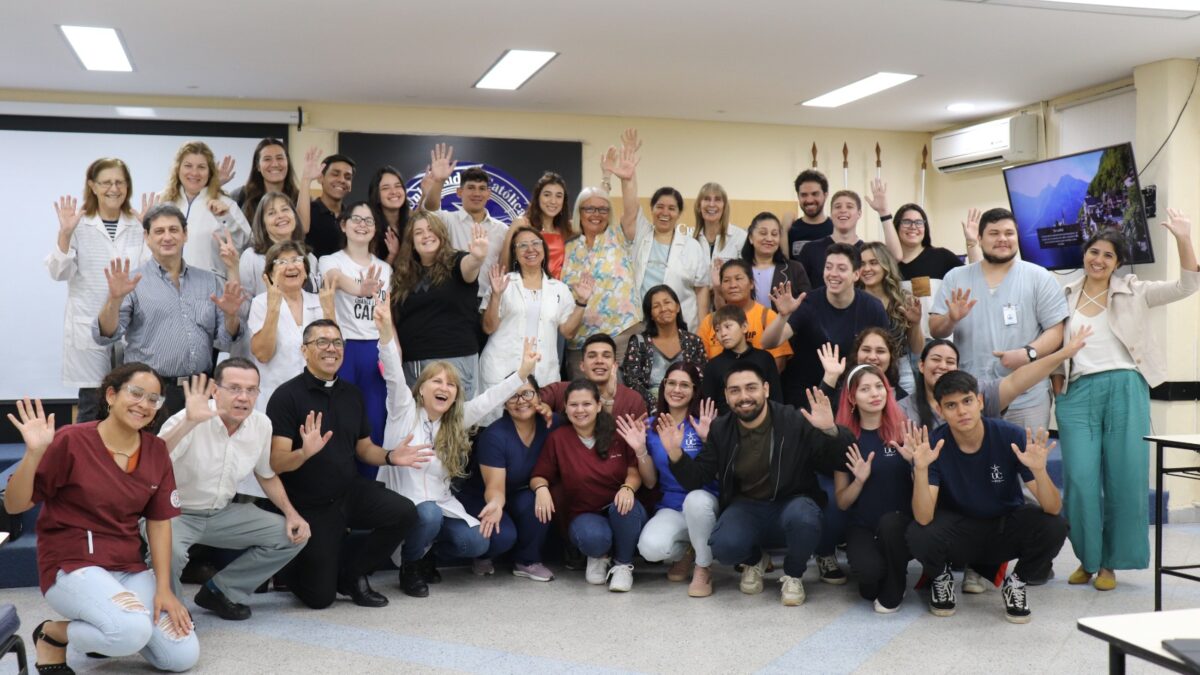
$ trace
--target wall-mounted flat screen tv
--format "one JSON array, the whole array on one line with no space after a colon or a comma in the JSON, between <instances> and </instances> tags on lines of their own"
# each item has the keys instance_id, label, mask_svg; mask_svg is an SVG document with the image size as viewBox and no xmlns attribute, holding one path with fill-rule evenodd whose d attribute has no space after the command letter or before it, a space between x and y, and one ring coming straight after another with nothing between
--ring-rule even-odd
<instances>
[{"instance_id":1,"label":"wall-mounted flat screen tv","mask_svg":"<svg viewBox=\"0 0 1200 675\"><path fill-rule=\"evenodd\" d=\"M1130 244L1130 264L1147 264L1155 261L1132 146L1126 143L1005 169L1004 175L1011 208L1016 220L1021 258L1051 270L1079 269L1082 265L1082 245L1094 233L1107 227L1121 230Z\"/></svg>"}]
</instances>

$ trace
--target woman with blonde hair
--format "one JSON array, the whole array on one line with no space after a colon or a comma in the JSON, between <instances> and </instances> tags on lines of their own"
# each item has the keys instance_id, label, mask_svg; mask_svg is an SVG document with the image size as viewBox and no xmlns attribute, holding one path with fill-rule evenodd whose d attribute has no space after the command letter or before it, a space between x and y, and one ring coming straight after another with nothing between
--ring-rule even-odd
<instances>
[{"instance_id":1,"label":"woman with blonde hair","mask_svg":"<svg viewBox=\"0 0 1200 675\"><path fill-rule=\"evenodd\" d=\"M478 381L479 327L480 326L478 280L488 249L488 232L481 226L475 225L469 252L458 251L453 248L447 227L435 213L420 209L413 215L404 233L392 278L391 293L396 334L405 359L403 366L406 381L412 386L427 365L434 361L448 361L458 370L465 397L472 398Z\"/></svg>"},{"instance_id":2,"label":"woman with blonde hair","mask_svg":"<svg viewBox=\"0 0 1200 675\"><path fill-rule=\"evenodd\" d=\"M915 380L911 363L911 354L920 353L924 345L924 337L921 331L921 318L922 310L920 301L902 287L902 279L895 259L882 242L870 242L862 245L860 275L858 286L881 302L890 320L889 336L896 348L898 358L895 362L897 377L892 383L908 393L914 390Z\"/></svg>"},{"instance_id":3,"label":"woman with blonde hair","mask_svg":"<svg viewBox=\"0 0 1200 675\"><path fill-rule=\"evenodd\" d=\"M166 187L160 196L160 202L175 205L186 216L190 245L184 247L184 259L187 264L212 272L222 279L238 279L240 254L247 246L251 237L250 226L236 202L222 191L218 168L213 152L206 143L191 141L182 145L176 153Z\"/></svg>"},{"instance_id":4,"label":"woman with blonde hair","mask_svg":"<svg viewBox=\"0 0 1200 675\"><path fill-rule=\"evenodd\" d=\"M75 197L63 196L53 205L59 222L56 246L46 258L45 263L53 280L67 282L67 296L64 321L62 378L65 385L78 389L78 423L97 419L100 394L99 384L112 364L112 347L96 344L91 335L91 325L107 298L107 287L104 274L113 259L126 259L134 269L149 257L139 216L131 207L132 182L128 166L118 158L99 158L87 167L81 210ZM143 211L153 200L153 195L143 195Z\"/></svg>"},{"instance_id":5,"label":"woman with blonde hair","mask_svg":"<svg viewBox=\"0 0 1200 675\"><path fill-rule=\"evenodd\" d=\"M434 544L451 557L477 559L489 551L489 536L482 531L480 520L484 513L470 514L451 490L451 481L466 476L471 446L468 433L485 415L498 408L523 385L539 360L534 340L526 340L519 370L500 383L468 401L461 393L461 380L454 365L445 361L434 361L424 368L411 391L407 388L401 368L401 352L396 341L388 302L381 302L376 308L374 319L379 333L379 353L387 388L387 420L384 440L386 447L393 447L406 437L413 442L432 445L436 455L421 467L381 467L377 476L388 488L412 500L417 506L418 522L408 533L402 546L393 553L393 559L400 567L400 587L405 594L415 597L427 597L428 583L435 571L432 559L422 560Z\"/></svg>"},{"instance_id":6,"label":"woman with blonde hair","mask_svg":"<svg viewBox=\"0 0 1200 675\"><path fill-rule=\"evenodd\" d=\"M730 223L729 200L726 191L718 182L708 182L701 187L693 206L695 221L693 232L695 237L704 247L710 264L716 267L728 260L740 257L742 250L747 238L747 231Z\"/></svg>"}]
</instances>

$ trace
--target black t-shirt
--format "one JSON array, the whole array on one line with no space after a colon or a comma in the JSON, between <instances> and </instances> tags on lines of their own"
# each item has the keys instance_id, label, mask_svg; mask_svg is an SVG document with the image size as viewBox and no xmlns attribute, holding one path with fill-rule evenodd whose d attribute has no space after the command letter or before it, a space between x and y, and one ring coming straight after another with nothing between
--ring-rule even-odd
<instances>
[{"instance_id":1,"label":"black t-shirt","mask_svg":"<svg viewBox=\"0 0 1200 675\"><path fill-rule=\"evenodd\" d=\"M299 431L310 411L322 414L322 433L332 431L333 435L323 448L296 470L279 474L291 502L299 508L329 504L343 498L358 474L355 449L359 440L370 436L371 428L360 389L341 377L327 383L306 371L279 386L268 401L266 413L273 426L273 435L290 438L294 449L300 449L302 442Z\"/></svg>"},{"instance_id":2,"label":"black t-shirt","mask_svg":"<svg viewBox=\"0 0 1200 675\"><path fill-rule=\"evenodd\" d=\"M823 223L816 225L809 224L800 219L795 220L788 229L788 256L795 260L800 260L800 253L806 242L830 236L834 230L832 218L827 218Z\"/></svg>"},{"instance_id":3,"label":"black t-shirt","mask_svg":"<svg viewBox=\"0 0 1200 675\"><path fill-rule=\"evenodd\" d=\"M1034 480L1032 472L1018 461L1010 445L1014 443L1023 450L1027 439L1023 429L1004 420L984 417L980 422L986 426L984 440L978 452L967 454L960 450L948 425L941 426L931 434L930 441L934 447L940 439L945 441L938 459L929 467L929 485L939 487L938 508L944 506L969 517L987 519L1007 515L1025 503L1021 487L1022 483Z\"/></svg>"},{"instance_id":4,"label":"black t-shirt","mask_svg":"<svg viewBox=\"0 0 1200 675\"><path fill-rule=\"evenodd\" d=\"M958 256L948 249L939 247L926 247L919 255L910 262L897 262L903 280L910 280L923 277L942 280L948 271L964 264Z\"/></svg>"},{"instance_id":5,"label":"black t-shirt","mask_svg":"<svg viewBox=\"0 0 1200 675\"><path fill-rule=\"evenodd\" d=\"M341 233L337 221L338 215L329 210L321 200L317 198L312 200L310 208L310 226L305 241L317 258L337 252L341 247Z\"/></svg>"},{"instance_id":6,"label":"black t-shirt","mask_svg":"<svg viewBox=\"0 0 1200 675\"><path fill-rule=\"evenodd\" d=\"M824 286L823 272L825 267L826 251L830 245L835 243L831 235L805 243L802 249L799 258L809 278L812 288ZM865 242L860 239L853 246L860 253Z\"/></svg>"},{"instance_id":7,"label":"black t-shirt","mask_svg":"<svg viewBox=\"0 0 1200 675\"><path fill-rule=\"evenodd\" d=\"M873 531L877 528L879 519L888 513L899 512L911 515L911 501L913 486L911 465L898 451L895 446L885 446L877 430L863 430L856 444L864 460L873 452L875 456L871 463L871 472L858 497L848 510L851 521L855 524ZM848 469L843 467L838 470L853 478Z\"/></svg>"},{"instance_id":8,"label":"black t-shirt","mask_svg":"<svg viewBox=\"0 0 1200 675\"><path fill-rule=\"evenodd\" d=\"M765 350L749 347L744 353L738 354L726 349L712 359L708 361L704 368L702 389L706 398L711 398L716 405L719 414L726 414L729 410L724 391L725 376L729 369L740 360L747 360L753 363L763 371L769 388L769 400L783 403L783 392L777 367L773 356Z\"/></svg>"},{"instance_id":9,"label":"black t-shirt","mask_svg":"<svg viewBox=\"0 0 1200 675\"><path fill-rule=\"evenodd\" d=\"M824 343L829 342L839 346L841 355L849 355L856 335L867 327L876 326L886 329L890 328L890 320L880 301L863 290L855 289L855 300L845 309L838 309L829 303L824 285L809 292L798 310L787 319L794 332L790 342L794 354L783 374L784 401L798 407L808 407L804 389L818 385L825 374L816 352Z\"/></svg>"},{"instance_id":10,"label":"black t-shirt","mask_svg":"<svg viewBox=\"0 0 1200 675\"><path fill-rule=\"evenodd\" d=\"M460 251L456 253L452 267L451 278L439 286L432 286L423 280L416 289L412 289L394 312L396 328L404 361L451 358L479 354L478 328L480 324L478 282L465 282L461 272L461 261L469 254Z\"/></svg>"}]
</instances>

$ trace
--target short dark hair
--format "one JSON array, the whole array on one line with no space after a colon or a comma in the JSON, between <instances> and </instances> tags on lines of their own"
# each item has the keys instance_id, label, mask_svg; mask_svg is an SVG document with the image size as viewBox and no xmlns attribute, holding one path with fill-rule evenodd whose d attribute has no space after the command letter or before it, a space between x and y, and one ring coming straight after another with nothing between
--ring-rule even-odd
<instances>
[{"instance_id":1,"label":"short dark hair","mask_svg":"<svg viewBox=\"0 0 1200 675\"><path fill-rule=\"evenodd\" d=\"M732 375L742 372L748 372L752 373L758 378L760 382L766 382L766 378L762 369L754 363L745 359L734 361L734 363L725 374L725 383Z\"/></svg>"},{"instance_id":2,"label":"short dark hair","mask_svg":"<svg viewBox=\"0 0 1200 675\"><path fill-rule=\"evenodd\" d=\"M955 394L979 394L979 388L977 379L969 373L963 370L955 370L943 374L934 386L934 399L940 403L944 397Z\"/></svg>"},{"instance_id":3,"label":"short dark hair","mask_svg":"<svg viewBox=\"0 0 1200 675\"><path fill-rule=\"evenodd\" d=\"M616 341L607 333L595 333L586 338L582 346L582 351L586 353L589 346L596 343L603 343L608 345L613 349L614 357L617 350Z\"/></svg>"},{"instance_id":4,"label":"short dark hair","mask_svg":"<svg viewBox=\"0 0 1200 675\"><path fill-rule=\"evenodd\" d=\"M1129 254L1129 245L1128 240L1121 231L1114 228L1105 228L1095 232L1083 245L1082 251L1085 252L1095 244L1100 241L1105 241L1112 245L1116 254L1118 267L1125 265L1128 260Z\"/></svg>"},{"instance_id":5,"label":"short dark hair","mask_svg":"<svg viewBox=\"0 0 1200 675\"><path fill-rule=\"evenodd\" d=\"M486 171L481 168L476 166L465 169L459 173L460 181L460 186L468 182L482 182L490 186L490 178Z\"/></svg>"},{"instance_id":6,"label":"short dark hair","mask_svg":"<svg viewBox=\"0 0 1200 675\"><path fill-rule=\"evenodd\" d=\"M799 193L802 184L806 182L815 182L821 185L822 192L828 193L829 189L829 185L828 180L823 173L815 169L806 169L797 176L794 182L794 188L795 192Z\"/></svg>"},{"instance_id":7,"label":"short dark hair","mask_svg":"<svg viewBox=\"0 0 1200 675\"><path fill-rule=\"evenodd\" d=\"M743 325L747 324L747 318L743 309L736 305L726 304L716 310L712 315L712 327L714 331L723 323L727 321L733 321L739 325Z\"/></svg>"},{"instance_id":8,"label":"short dark hair","mask_svg":"<svg viewBox=\"0 0 1200 675\"><path fill-rule=\"evenodd\" d=\"M721 266L719 272L718 279L723 280L724 274L728 269L735 268L740 268L745 274L748 279L753 280L754 278L753 268L749 261L739 258L733 258L724 262Z\"/></svg>"},{"instance_id":9,"label":"short dark hair","mask_svg":"<svg viewBox=\"0 0 1200 675\"><path fill-rule=\"evenodd\" d=\"M827 258L832 255L842 255L846 257L850 260L853 270L858 271L861 266L861 256L859 250L852 245L840 242L836 242L829 245L825 252Z\"/></svg>"},{"instance_id":10,"label":"short dark hair","mask_svg":"<svg viewBox=\"0 0 1200 675\"><path fill-rule=\"evenodd\" d=\"M143 218L142 224L145 232L149 232L152 223L156 220L163 217L175 217L179 222L183 230L187 231L187 219L184 213L177 207L172 204L166 203L161 203L155 205L148 209Z\"/></svg>"},{"instance_id":11,"label":"short dark hair","mask_svg":"<svg viewBox=\"0 0 1200 675\"><path fill-rule=\"evenodd\" d=\"M331 164L338 162L348 164L352 170L356 168L356 163L349 157L343 154L337 153L325 157L322 162L321 176L326 174Z\"/></svg>"},{"instance_id":12,"label":"short dark hair","mask_svg":"<svg viewBox=\"0 0 1200 675\"><path fill-rule=\"evenodd\" d=\"M331 327L338 331L340 337L341 333L340 328L334 320L324 318L315 320L307 325L304 330L302 336L302 341L306 343L309 342L312 332L318 328Z\"/></svg>"},{"instance_id":13,"label":"short dark hair","mask_svg":"<svg viewBox=\"0 0 1200 675\"><path fill-rule=\"evenodd\" d=\"M1015 224L1015 218L1013 213L1007 209L1003 208L994 208L986 211L980 217L978 234L981 236L987 226L996 222L1007 220L1013 220Z\"/></svg>"},{"instance_id":14,"label":"short dark hair","mask_svg":"<svg viewBox=\"0 0 1200 675\"><path fill-rule=\"evenodd\" d=\"M224 371L228 369L240 369L253 370L256 374L260 374L259 370L255 364L249 360L241 357L232 357L219 363L216 367L213 374L213 381L218 384L221 383Z\"/></svg>"},{"instance_id":15,"label":"short dark hair","mask_svg":"<svg viewBox=\"0 0 1200 675\"><path fill-rule=\"evenodd\" d=\"M650 201L650 204L652 208L659 200L666 196L672 196L675 200L681 212L684 207L684 200L682 194L675 188L668 186L664 186L654 192Z\"/></svg>"},{"instance_id":16,"label":"short dark hair","mask_svg":"<svg viewBox=\"0 0 1200 675\"><path fill-rule=\"evenodd\" d=\"M364 200L356 200L358 201L344 203L340 212L337 220L339 228L338 234L339 238L339 250L345 248L349 242L345 232L341 229L341 225L349 221L355 210L359 208L366 208L370 211L372 219L375 219L375 212L368 201ZM376 252L376 247L379 240L378 234L381 228L387 227L387 223L376 220L374 225L375 233L368 245L368 250L373 256Z\"/></svg>"}]
</instances>

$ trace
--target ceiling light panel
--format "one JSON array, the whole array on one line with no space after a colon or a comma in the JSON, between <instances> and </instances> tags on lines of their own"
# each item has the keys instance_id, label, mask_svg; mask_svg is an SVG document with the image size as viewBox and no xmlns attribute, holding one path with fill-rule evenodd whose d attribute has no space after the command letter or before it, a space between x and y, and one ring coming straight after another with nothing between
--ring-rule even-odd
<instances>
[{"instance_id":1,"label":"ceiling light panel","mask_svg":"<svg viewBox=\"0 0 1200 675\"><path fill-rule=\"evenodd\" d=\"M473 87L482 89L516 90L557 56L556 52L511 49L507 51L481 78Z\"/></svg>"},{"instance_id":2,"label":"ceiling light panel","mask_svg":"<svg viewBox=\"0 0 1200 675\"><path fill-rule=\"evenodd\" d=\"M916 78L918 75L884 72L880 72L873 75L817 97L803 102L803 106L835 108L894 87Z\"/></svg>"},{"instance_id":3,"label":"ceiling light panel","mask_svg":"<svg viewBox=\"0 0 1200 675\"><path fill-rule=\"evenodd\" d=\"M131 72L133 68L117 31L112 28L73 26L61 25L60 29L83 66L90 71Z\"/></svg>"},{"instance_id":4,"label":"ceiling light panel","mask_svg":"<svg viewBox=\"0 0 1200 675\"><path fill-rule=\"evenodd\" d=\"M1187 19L1200 15L1200 0L971 0L964 0L978 4L986 4L1082 12L1113 14L1151 18L1166 18Z\"/></svg>"}]
</instances>

